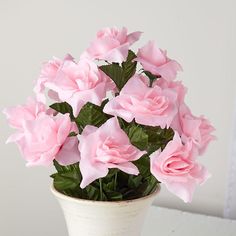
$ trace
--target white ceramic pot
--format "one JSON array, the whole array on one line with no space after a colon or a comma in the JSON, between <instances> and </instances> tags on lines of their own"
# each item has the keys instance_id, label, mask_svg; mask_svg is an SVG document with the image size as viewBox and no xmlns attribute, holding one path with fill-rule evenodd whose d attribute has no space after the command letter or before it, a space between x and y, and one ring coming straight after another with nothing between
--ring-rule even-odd
<instances>
[{"instance_id":1,"label":"white ceramic pot","mask_svg":"<svg viewBox=\"0 0 236 236\"><path fill-rule=\"evenodd\" d=\"M148 196L141 198L132 200L124 201L95 201L80 199L69 197L59 192L52 186L51 190L58 200L61 206L64 213L69 234L69 236L140 236L145 218L146 214L158 191Z\"/></svg>"}]
</instances>

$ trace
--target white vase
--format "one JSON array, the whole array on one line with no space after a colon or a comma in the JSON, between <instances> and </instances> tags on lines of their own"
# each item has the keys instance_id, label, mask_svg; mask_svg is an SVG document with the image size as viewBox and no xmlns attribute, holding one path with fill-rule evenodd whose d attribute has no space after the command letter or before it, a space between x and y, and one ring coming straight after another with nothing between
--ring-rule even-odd
<instances>
[{"instance_id":1,"label":"white vase","mask_svg":"<svg viewBox=\"0 0 236 236\"><path fill-rule=\"evenodd\" d=\"M145 218L146 214L158 191L145 197L137 199L124 201L95 201L80 199L69 197L59 192L52 186L51 190L58 200L61 206L64 213L69 234L69 236L140 236Z\"/></svg>"}]
</instances>

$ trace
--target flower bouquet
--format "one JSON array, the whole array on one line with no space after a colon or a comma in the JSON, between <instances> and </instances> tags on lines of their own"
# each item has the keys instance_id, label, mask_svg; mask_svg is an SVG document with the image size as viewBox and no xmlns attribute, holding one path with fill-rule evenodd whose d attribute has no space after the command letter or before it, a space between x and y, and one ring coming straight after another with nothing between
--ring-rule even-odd
<instances>
[{"instance_id":1,"label":"flower bouquet","mask_svg":"<svg viewBox=\"0 0 236 236\"><path fill-rule=\"evenodd\" d=\"M186 89L181 82L175 80L177 73L182 70L180 64L167 56L167 52L158 48L154 42L150 41L135 53L129 48L141 37L141 32L135 32L128 34L127 29L106 28L99 31L96 37L81 56L78 62L70 55L66 55L64 59L55 58L43 64L41 72L34 88L35 98L29 98L26 104L10 108L4 110L10 126L16 129L15 133L8 138L7 142L15 142L18 146L22 155L27 162L27 166L48 166L54 164L57 173L52 174L53 182L53 192L59 199L65 212L73 213L77 207L80 212L92 211L89 207L89 203L94 202L92 209L99 208L99 215L104 221L104 208L101 212L101 204L110 202L119 206L114 208L105 205L105 212L113 210L112 215L107 218L114 220L114 214L119 215L120 205L115 204L123 202L127 205L140 206L142 210L138 217L143 214L144 206L136 199L142 199L146 201L157 192L161 183L165 185L169 191L185 201L190 203L195 188L198 184L202 184L209 176L206 168L199 163L197 157L203 154L210 141L214 139L212 133L214 129L206 118L202 116L198 117L193 115L190 109L184 102ZM106 230L99 234L100 220L98 226L93 229L94 234L89 231L88 218L84 217L79 224L81 235L111 235L104 233L112 222L106 224ZM66 217L70 235L77 235L75 226L69 226L73 220ZM134 228L113 235L138 235ZM72 206L63 206L65 201L71 201ZM49 99L54 102L48 108L46 104ZM80 204L86 204L85 209Z\"/></svg>"}]
</instances>

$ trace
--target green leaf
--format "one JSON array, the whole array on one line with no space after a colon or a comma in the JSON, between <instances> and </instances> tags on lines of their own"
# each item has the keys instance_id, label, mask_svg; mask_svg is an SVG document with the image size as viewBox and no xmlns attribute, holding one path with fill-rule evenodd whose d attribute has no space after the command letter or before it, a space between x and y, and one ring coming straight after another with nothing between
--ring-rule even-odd
<instances>
[{"instance_id":1,"label":"green leaf","mask_svg":"<svg viewBox=\"0 0 236 236\"><path fill-rule=\"evenodd\" d=\"M107 199L111 200L112 201L119 201L123 200L123 196L120 192L112 191L107 191L106 193Z\"/></svg>"},{"instance_id":2,"label":"green leaf","mask_svg":"<svg viewBox=\"0 0 236 236\"><path fill-rule=\"evenodd\" d=\"M87 193L87 196L89 200L98 200L100 196L100 194L99 189L90 184L91 185L89 185L85 188Z\"/></svg>"},{"instance_id":3,"label":"green leaf","mask_svg":"<svg viewBox=\"0 0 236 236\"><path fill-rule=\"evenodd\" d=\"M149 176L150 176L151 172L150 174L150 157L146 155L133 162L137 167L138 168L141 175L145 178Z\"/></svg>"},{"instance_id":4,"label":"green leaf","mask_svg":"<svg viewBox=\"0 0 236 236\"><path fill-rule=\"evenodd\" d=\"M119 124L122 130L123 129L127 134L127 131L130 125L131 124L127 122L123 119L119 117L117 117L117 118L119 122Z\"/></svg>"},{"instance_id":5,"label":"green leaf","mask_svg":"<svg viewBox=\"0 0 236 236\"><path fill-rule=\"evenodd\" d=\"M150 175L150 176L146 178L146 180L148 184L146 188L143 192L143 196L146 196L152 193L159 187L159 183L161 183L152 175Z\"/></svg>"},{"instance_id":6,"label":"green leaf","mask_svg":"<svg viewBox=\"0 0 236 236\"><path fill-rule=\"evenodd\" d=\"M62 192L69 189L73 189L77 187L80 183L82 178L81 175L78 164L76 164L65 166L60 165L57 161L54 160L54 165L58 173L56 173L50 176L54 179L54 185L57 190Z\"/></svg>"},{"instance_id":7,"label":"green leaf","mask_svg":"<svg viewBox=\"0 0 236 236\"><path fill-rule=\"evenodd\" d=\"M167 128L163 129L159 127L146 126L135 123L137 122L132 121L132 123L127 123L125 122L121 119L119 119L119 124L120 122L121 127L127 134L132 144L141 150L146 150L148 155L157 150L160 148L163 150L168 142L173 139L174 133L174 132L171 128L167 129Z\"/></svg>"},{"instance_id":8,"label":"green leaf","mask_svg":"<svg viewBox=\"0 0 236 236\"><path fill-rule=\"evenodd\" d=\"M110 116L106 114L102 111L102 107L100 107L96 105L89 102L85 104L80 111L79 115L75 118L75 121L79 127L80 126L82 129L87 125L91 125L99 127L100 126L108 120L111 116Z\"/></svg>"},{"instance_id":9,"label":"green leaf","mask_svg":"<svg viewBox=\"0 0 236 236\"><path fill-rule=\"evenodd\" d=\"M148 146L147 150L149 155L160 148L161 148L162 151L168 143L170 141L173 139L174 133L173 129L170 128L166 129L168 128L163 129L159 127L152 127L146 126L145 128L149 138L148 139Z\"/></svg>"},{"instance_id":10,"label":"green leaf","mask_svg":"<svg viewBox=\"0 0 236 236\"><path fill-rule=\"evenodd\" d=\"M128 136L132 144L141 150L146 150L146 149L148 145L148 135L147 135L142 127L138 125L132 124L128 129Z\"/></svg>"},{"instance_id":11,"label":"green leaf","mask_svg":"<svg viewBox=\"0 0 236 236\"><path fill-rule=\"evenodd\" d=\"M134 176L135 175L130 175L129 178L128 182L128 186L131 188L137 188L141 183L143 178L142 175Z\"/></svg>"},{"instance_id":12,"label":"green leaf","mask_svg":"<svg viewBox=\"0 0 236 236\"><path fill-rule=\"evenodd\" d=\"M65 171L65 167L60 165L55 159L53 162L54 166L59 173L64 172Z\"/></svg>"},{"instance_id":13,"label":"green leaf","mask_svg":"<svg viewBox=\"0 0 236 236\"><path fill-rule=\"evenodd\" d=\"M122 63L123 75L126 80L126 83L130 77L131 78L135 73L136 71L137 62L136 61L132 61L137 57L136 55L133 51L129 50L128 55L126 61Z\"/></svg>"},{"instance_id":14,"label":"green leaf","mask_svg":"<svg viewBox=\"0 0 236 236\"><path fill-rule=\"evenodd\" d=\"M50 108L51 108L60 113L64 114L69 113L72 120L73 120L74 116L73 115L73 111L71 106L66 102L61 102L63 103L55 103L51 105L50 104Z\"/></svg>"},{"instance_id":15,"label":"green leaf","mask_svg":"<svg viewBox=\"0 0 236 236\"><path fill-rule=\"evenodd\" d=\"M100 66L100 69L108 76L113 80L119 90L121 90L123 87L131 77L135 74L137 62L135 60L133 63L133 59L137 58L136 57L135 53L130 50L129 51L126 61L121 64L121 67L119 64L115 63L114 63L107 65Z\"/></svg>"},{"instance_id":16,"label":"green leaf","mask_svg":"<svg viewBox=\"0 0 236 236\"><path fill-rule=\"evenodd\" d=\"M80 172L78 163L76 163L72 165L63 166L59 164L55 159L53 162L54 166L58 172L58 173L62 173L69 172L76 170L76 171Z\"/></svg>"},{"instance_id":17,"label":"green leaf","mask_svg":"<svg viewBox=\"0 0 236 236\"><path fill-rule=\"evenodd\" d=\"M53 175L54 181L54 185L57 190L62 191L69 189L74 189L79 183L73 179L72 178L63 176L59 174L55 174Z\"/></svg>"},{"instance_id":18,"label":"green leaf","mask_svg":"<svg viewBox=\"0 0 236 236\"><path fill-rule=\"evenodd\" d=\"M107 174L106 179L108 179L108 180L114 177L114 175L118 173L120 170L116 168L111 168L110 170L109 168L109 173Z\"/></svg>"},{"instance_id":19,"label":"green leaf","mask_svg":"<svg viewBox=\"0 0 236 236\"><path fill-rule=\"evenodd\" d=\"M121 66L120 68L120 65L116 63L112 63L112 64L100 66L100 69L108 76L113 80L119 90L121 90L121 89L124 85L123 70Z\"/></svg>"},{"instance_id":20,"label":"green leaf","mask_svg":"<svg viewBox=\"0 0 236 236\"><path fill-rule=\"evenodd\" d=\"M130 139L132 144L139 148L141 150L146 150L148 155L161 148L163 150L169 141L173 139L174 133L174 131L170 128L166 128L162 129L161 127L156 127L140 125L140 124L133 123L125 129Z\"/></svg>"}]
</instances>

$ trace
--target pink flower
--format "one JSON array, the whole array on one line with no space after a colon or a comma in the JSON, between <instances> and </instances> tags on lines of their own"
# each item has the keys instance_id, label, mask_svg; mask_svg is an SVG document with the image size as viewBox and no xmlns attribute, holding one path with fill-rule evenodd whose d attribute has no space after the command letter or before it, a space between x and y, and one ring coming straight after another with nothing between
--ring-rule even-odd
<instances>
[{"instance_id":1,"label":"pink flower","mask_svg":"<svg viewBox=\"0 0 236 236\"><path fill-rule=\"evenodd\" d=\"M127 35L127 30L124 26L121 30L117 28L113 27L114 28L105 28L101 30L97 33L97 38L91 42L91 43L88 49L82 54L81 58L98 59L105 60L111 62L115 62L120 63L126 59L128 54L129 47L140 38L141 32L135 32L128 34Z\"/></svg>"},{"instance_id":2,"label":"pink flower","mask_svg":"<svg viewBox=\"0 0 236 236\"><path fill-rule=\"evenodd\" d=\"M78 64L73 61L66 60L63 64L58 72L56 77L53 81L47 82L47 87L56 92L58 95L61 101L66 101L72 106L74 115L77 116L81 108L88 102L100 105L102 101L106 96L107 91L114 89L115 86L113 82L99 69L95 63L86 59L82 59L84 60L80 60Z\"/></svg>"},{"instance_id":3,"label":"pink flower","mask_svg":"<svg viewBox=\"0 0 236 236\"><path fill-rule=\"evenodd\" d=\"M203 154L207 147L210 142L216 138L211 133L215 130L208 120L203 117L204 116L198 117L194 116L191 112L187 105L183 103L179 108L179 111L172 123L171 126L174 129L181 135L183 141L191 140L196 148L197 148L200 155Z\"/></svg>"},{"instance_id":4,"label":"pink flower","mask_svg":"<svg viewBox=\"0 0 236 236\"><path fill-rule=\"evenodd\" d=\"M151 173L160 181L166 186L168 190L179 197L185 202L189 202L192 200L192 196L197 184L201 184L205 182L209 175L206 169L201 165L196 162L192 150L192 143L188 142L183 145L180 137L176 131L173 140L169 142L165 148L162 152L159 150L151 154Z\"/></svg>"},{"instance_id":5,"label":"pink flower","mask_svg":"<svg viewBox=\"0 0 236 236\"><path fill-rule=\"evenodd\" d=\"M56 156L58 155L58 161L63 164L69 163L71 164L79 161L80 158L78 150L71 144L72 140L71 141L67 140L70 132L74 130L74 126L71 122L68 114L63 115L56 117L50 116L45 113L41 113L33 120L28 120L24 122L23 132L21 130L21 137L16 140L9 140L12 142L16 142L23 156L27 162L27 166L43 165L47 165L51 164L54 159L57 159ZM73 161L71 161L72 156L69 156L72 151ZM60 154L60 151L64 152L64 154ZM73 157L77 155L77 160ZM71 147L71 150L65 146ZM65 149L69 151L65 153Z\"/></svg>"},{"instance_id":6,"label":"pink flower","mask_svg":"<svg viewBox=\"0 0 236 236\"><path fill-rule=\"evenodd\" d=\"M25 105L20 105L15 107L5 108L3 111L3 112L6 116L10 126L17 129L22 129L23 126L25 121L29 120L33 120L41 113L45 113L47 109L46 110L46 106L43 103L39 102L34 99L30 97L29 97Z\"/></svg>"},{"instance_id":7,"label":"pink flower","mask_svg":"<svg viewBox=\"0 0 236 236\"><path fill-rule=\"evenodd\" d=\"M128 137L124 131L120 127L117 118L111 118L104 124L101 127L97 128L93 126L86 126L82 134L79 138L79 150L81 154L80 167L81 173L83 178L80 186L83 188L85 187L95 180L99 178L105 177L108 173L108 168L117 168L129 174L137 175L139 172L136 166L131 162L140 158L140 157L147 152L142 151L131 145Z\"/></svg>"},{"instance_id":8,"label":"pink flower","mask_svg":"<svg viewBox=\"0 0 236 236\"><path fill-rule=\"evenodd\" d=\"M175 92L168 88L163 89L158 86L155 86L151 88L146 85L144 77L137 75L135 75L128 81L121 91L119 96L115 97L106 104L104 108L104 112L111 115L118 116L122 118L128 122L131 122L134 118L137 123L145 125L154 126L160 126L163 128L168 127L171 123L177 112L176 102L177 98L177 94Z\"/></svg>"},{"instance_id":9,"label":"pink flower","mask_svg":"<svg viewBox=\"0 0 236 236\"><path fill-rule=\"evenodd\" d=\"M58 161L60 165L64 165L64 166L73 164L79 161L80 161L80 154L78 148L79 143L78 140L77 136L73 136L71 137L67 137L67 138L54 158Z\"/></svg>"},{"instance_id":10,"label":"pink flower","mask_svg":"<svg viewBox=\"0 0 236 236\"><path fill-rule=\"evenodd\" d=\"M155 75L160 76L169 81L175 79L178 71L182 70L182 69L179 63L174 60L168 58L166 54L166 51L163 51L156 46L154 41L149 41L144 47L140 48L137 54L137 56L136 61L140 62L145 70L150 72Z\"/></svg>"},{"instance_id":11,"label":"pink flower","mask_svg":"<svg viewBox=\"0 0 236 236\"><path fill-rule=\"evenodd\" d=\"M40 76L36 82L34 89L37 99L38 100L44 103L46 102L46 98L44 92L44 91L47 86L47 82L51 82L55 80L56 77L61 66L63 65L64 61L73 61L73 57L71 55L67 54L63 60L59 59L55 57L51 60L44 64L41 70ZM53 99L58 100L58 97L56 93L51 91L49 91L49 97L51 97Z\"/></svg>"},{"instance_id":12,"label":"pink flower","mask_svg":"<svg viewBox=\"0 0 236 236\"><path fill-rule=\"evenodd\" d=\"M154 80L153 86L157 85L163 89L169 88L177 93L177 97L178 105L181 105L184 101L185 96L187 92L187 88L183 85L181 81L168 81L162 78L160 78L155 81Z\"/></svg>"}]
</instances>

